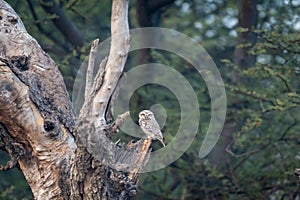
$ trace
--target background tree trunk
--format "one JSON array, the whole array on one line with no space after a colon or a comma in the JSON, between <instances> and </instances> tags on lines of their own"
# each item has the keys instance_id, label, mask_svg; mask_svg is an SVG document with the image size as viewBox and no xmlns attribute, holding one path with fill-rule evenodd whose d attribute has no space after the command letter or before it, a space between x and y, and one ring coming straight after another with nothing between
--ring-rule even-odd
<instances>
[{"instance_id":1,"label":"background tree trunk","mask_svg":"<svg viewBox=\"0 0 300 200\"><path fill-rule=\"evenodd\" d=\"M246 30L239 32L238 33L238 39L235 51L235 64L239 67L243 69L250 67L254 65L256 61L256 56L252 55L249 54L249 51L252 46L256 43L257 39L257 38L254 32L253 32L257 25L258 17L257 5L257 1L255 0L242 0L238 1L238 18L239 22L238 27Z\"/></svg>"},{"instance_id":2,"label":"background tree trunk","mask_svg":"<svg viewBox=\"0 0 300 200\"><path fill-rule=\"evenodd\" d=\"M55 63L41 48L34 38L28 34L20 18L5 1L0 0L0 108L1 138L4 143L1 148L6 150L12 159L5 166L1 166L0 170L6 170L19 166L29 184L36 199L125 199L136 193L136 184L139 170L145 163L151 140L141 140L135 143L129 143L126 148L111 142L109 136L117 129L106 121L106 117L109 104L123 70L126 61L129 45L127 14L128 5L126 0L113 0L111 27L112 36L111 49L106 66L99 69L95 82L89 73L87 77L85 102L79 118L75 119L69 98L61 75ZM93 73L94 55L98 41L96 40L92 45L88 72ZM115 120L122 121L129 113L125 113ZM113 37L121 32L126 33L119 37Z\"/></svg>"},{"instance_id":3,"label":"background tree trunk","mask_svg":"<svg viewBox=\"0 0 300 200\"><path fill-rule=\"evenodd\" d=\"M171 4L174 3L174 0L137 0L136 3L136 10L137 20L140 27L155 27L159 26L160 21L160 17L166 7ZM137 57L137 65L153 62L153 58L152 58L150 49L141 49L138 54ZM150 41L148 40L152 38L143 38L142 37L141 42L146 41ZM155 40L155 35L153 35L153 40Z\"/></svg>"},{"instance_id":4,"label":"background tree trunk","mask_svg":"<svg viewBox=\"0 0 300 200\"><path fill-rule=\"evenodd\" d=\"M238 14L238 28L244 29L244 31L238 33L238 37L236 47L235 45L234 60L235 64L241 69L245 69L254 65L256 61L256 57L248 53L250 49L256 42L256 36L253 32L254 28L256 28L257 24L258 13L257 8L257 0L241 0L237 2ZM224 155L226 154L226 150L231 144L233 139L233 135L239 130L239 128L235 121L231 120L231 117L227 117L223 130L215 149L211 152L210 158L211 162L216 166L217 166L224 161ZM239 78L239 74L232 72L233 76L233 83L238 84L242 81L244 81ZM234 107L239 103L237 99L232 96L232 103ZM227 115L231 115L231 110L229 110Z\"/></svg>"}]
</instances>

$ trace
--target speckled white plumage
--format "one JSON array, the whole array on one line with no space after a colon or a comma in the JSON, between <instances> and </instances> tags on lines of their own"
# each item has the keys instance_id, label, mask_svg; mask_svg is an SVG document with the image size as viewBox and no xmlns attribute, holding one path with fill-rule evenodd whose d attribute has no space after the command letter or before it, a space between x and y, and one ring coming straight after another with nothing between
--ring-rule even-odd
<instances>
[{"instance_id":1,"label":"speckled white plumage","mask_svg":"<svg viewBox=\"0 0 300 200\"><path fill-rule=\"evenodd\" d=\"M163 137L160 127L155 118L154 114L149 110L144 110L139 113L139 124L146 136L154 140L158 140L165 146L164 142L163 141Z\"/></svg>"}]
</instances>

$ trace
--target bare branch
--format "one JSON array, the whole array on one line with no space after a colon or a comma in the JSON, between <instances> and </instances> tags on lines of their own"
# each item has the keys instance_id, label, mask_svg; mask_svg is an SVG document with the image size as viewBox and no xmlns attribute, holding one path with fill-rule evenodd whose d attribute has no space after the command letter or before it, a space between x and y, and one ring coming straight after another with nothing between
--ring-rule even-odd
<instances>
[{"instance_id":1,"label":"bare branch","mask_svg":"<svg viewBox=\"0 0 300 200\"><path fill-rule=\"evenodd\" d=\"M45 30L42 24L39 20L38 16L33 4L32 0L27 0L27 2L33 18L34 18L36 25L36 26L40 32L46 36L51 40L52 40L55 45L58 46L59 46L65 50L65 51L68 50L68 47L64 44L58 38L53 35L53 31L49 31Z\"/></svg>"},{"instance_id":2,"label":"bare branch","mask_svg":"<svg viewBox=\"0 0 300 200\"><path fill-rule=\"evenodd\" d=\"M18 160L13 158L12 159L8 161L6 165L2 166L4 165L0 165L0 171L4 171L9 170L15 167L16 167Z\"/></svg>"},{"instance_id":3,"label":"bare branch","mask_svg":"<svg viewBox=\"0 0 300 200\"><path fill-rule=\"evenodd\" d=\"M94 83L92 87L92 92L96 93L94 95L96 94L102 85L102 84L104 77L105 71L105 67L107 63L108 57L105 57L101 62L97 73L95 77Z\"/></svg>"},{"instance_id":4,"label":"bare branch","mask_svg":"<svg viewBox=\"0 0 300 200\"><path fill-rule=\"evenodd\" d=\"M20 144L16 143L13 142L14 143L8 144L6 146L6 150L8 151L10 158L10 160L4 166L0 165L0 171L3 171L12 169L17 166L19 159L24 156L25 152L25 151L24 147ZM11 139L10 141L12 142L14 140Z\"/></svg>"},{"instance_id":5,"label":"bare branch","mask_svg":"<svg viewBox=\"0 0 300 200\"><path fill-rule=\"evenodd\" d=\"M94 40L91 46L91 48L89 56L89 60L87 69L86 80L85 92L85 96L86 98L89 94L90 96L92 86L93 84L93 76L94 72L95 60L97 52L97 47L99 43L99 39L95 39L97 40Z\"/></svg>"},{"instance_id":6,"label":"bare branch","mask_svg":"<svg viewBox=\"0 0 300 200\"><path fill-rule=\"evenodd\" d=\"M25 149L22 144L19 143L15 141L15 138L11 137L6 128L5 126L0 123L0 149L8 153L10 157L10 160L4 166L0 165L0 171L3 171L11 169L17 166L19 159L23 157L25 153Z\"/></svg>"},{"instance_id":7,"label":"bare branch","mask_svg":"<svg viewBox=\"0 0 300 200\"><path fill-rule=\"evenodd\" d=\"M112 6L111 29L112 38L110 51L107 63L105 77L104 75L103 85L97 93L94 99L93 104L93 115L99 114L101 119L105 119L106 110L109 103L109 100L116 86L121 75L126 61L129 48L129 43L130 37L129 37L128 14L128 0L114 0Z\"/></svg>"},{"instance_id":8,"label":"bare branch","mask_svg":"<svg viewBox=\"0 0 300 200\"><path fill-rule=\"evenodd\" d=\"M262 149L269 145L269 143L264 144L257 148L253 150L243 153L237 154L232 151L232 148L231 148L235 141L234 139L228 146L227 144L226 151L228 153L235 158L241 158L239 157L249 156L258 152L262 150L260 149Z\"/></svg>"},{"instance_id":9,"label":"bare branch","mask_svg":"<svg viewBox=\"0 0 300 200\"><path fill-rule=\"evenodd\" d=\"M47 0L47 3L43 2L41 2L41 5L47 13L52 14L54 14L58 17L52 20L55 25L61 32L65 37L68 40L74 45L80 47L84 45L85 41L81 33L80 32L68 18L65 14L64 12L56 2L57 1L51 0Z\"/></svg>"},{"instance_id":10,"label":"bare branch","mask_svg":"<svg viewBox=\"0 0 300 200\"><path fill-rule=\"evenodd\" d=\"M147 163L149 154L148 153L149 148L150 150L150 146L152 142L152 139L150 138L146 138L145 140L140 140L140 142L142 141L142 145L139 149L139 153L138 157L133 164L133 169L129 175L128 177L133 180L137 180L140 170L141 170L145 163ZM130 146L130 143L127 145Z\"/></svg>"},{"instance_id":11,"label":"bare branch","mask_svg":"<svg viewBox=\"0 0 300 200\"><path fill-rule=\"evenodd\" d=\"M79 117L81 118L85 118L90 115L91 115L92 106L91 103L97 92L98 92L102 85L105 72L105 66L107 62L107 57L105 57L101 62L99 68L92 84L92 87L90 88L90 92L85 91L84 103L82 108L81 108Z\"/></svg>"},{"instance_id":12,"label":"bare branch","mask_svg":"<svg viewBox=\"0 0 300 200\"><path fill-rule=\"evenodd\" d=\"M112 126L112 132L118 132L120 127L121 127L126 118L130 115L130 112L128 111L124 113L120 115L119 115L115 121Z\"/></svg>"}]
</instances>

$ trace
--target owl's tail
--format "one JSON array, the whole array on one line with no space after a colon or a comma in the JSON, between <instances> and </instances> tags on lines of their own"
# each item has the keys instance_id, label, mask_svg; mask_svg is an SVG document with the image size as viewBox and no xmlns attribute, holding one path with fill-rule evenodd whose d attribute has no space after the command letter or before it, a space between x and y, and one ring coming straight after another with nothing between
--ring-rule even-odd
<instances>
[{"instance_id":1,"label":"owl's tail","mask_svg":"<svg viewBox=\"0 0 300 200\"><path fill-rule=\"evenodd\" d=\"M165 145L162 139L159 138L158 140L162 143L165 148Z\"/></svg>"}]
</instances>

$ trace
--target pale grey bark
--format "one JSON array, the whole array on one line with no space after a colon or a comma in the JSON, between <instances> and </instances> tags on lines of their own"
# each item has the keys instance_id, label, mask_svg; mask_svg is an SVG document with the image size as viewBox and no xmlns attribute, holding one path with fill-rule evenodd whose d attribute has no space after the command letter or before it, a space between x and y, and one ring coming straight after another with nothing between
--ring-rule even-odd
<instances>
[{"instance_id":1,"label":"pale grey bark","mask_svg":"<svg viewBox=\"0 0 300 200\"><path fill-rule=\"evenodd\" d=\"M148 152L151 142L150 140L141 140L135 143L129 143L126 148L112 142L108 137L117 130L128 113L120 116L114 124L109 124L106 120L110 100L116 89L126 61L129 47L129 37L127 15L128 2L124 0L114 0L112 7L112 19L111 23L112 35L111 49L107 62L103 61L94 81L92 75L97 41L92 45L87 83L87 90L84 104L79 117L75 119L69 98L61 75L55 63L41 48L35 39L28 34L20 18L5 1L0 0L0 99L1 149L5 149L11 157L11 161L5 166L0 167L0 170L6 170L14 167L18 164L32 190L35 199L126 199L135 194L138 173L144 165L148 158ZM117 37L118 33L126 33ZM121 170L127 169L126 174Z\"/></svg>"}]
</instances>

